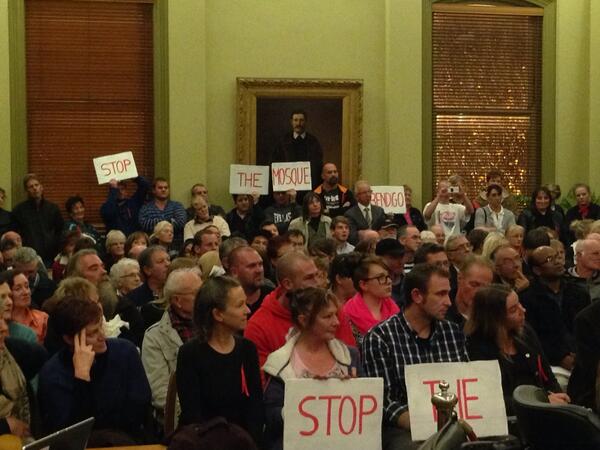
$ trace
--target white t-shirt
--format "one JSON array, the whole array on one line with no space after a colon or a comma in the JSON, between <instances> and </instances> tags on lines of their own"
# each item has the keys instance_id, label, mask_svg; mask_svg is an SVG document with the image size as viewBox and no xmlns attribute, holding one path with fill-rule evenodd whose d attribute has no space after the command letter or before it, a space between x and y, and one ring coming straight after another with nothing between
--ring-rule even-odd
<instances>
[{"instance_id":1,"label":"white t-shirt","mask_svg":"<svg viewBox=\"0 0 600 450\"><path fill-rule=\"evenodd\" d=\"M466 225L470 218L470 216L466 215L466 209L464 205L451 203L447 204L442 204L438 203L428 223L429 226L436 224L442 225L446 238L453 235L461 235L461 228ZM424 210L427 209L431 201L425 206Z\"/></svg>"}]
</instances>

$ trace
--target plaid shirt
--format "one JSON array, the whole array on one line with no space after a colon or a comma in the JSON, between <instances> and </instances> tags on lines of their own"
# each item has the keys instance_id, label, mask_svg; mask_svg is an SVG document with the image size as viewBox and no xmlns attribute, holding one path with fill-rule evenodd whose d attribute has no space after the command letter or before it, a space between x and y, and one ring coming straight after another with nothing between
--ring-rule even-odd
<instances>
[{"instance_id":1,"label":"plaid shirt","mask_svg":"<svg viewBox=\"0 0 600 450\"><path fill-rule=\"evenodd\" d=\"M453 362L468 361L468 357L466 352L464 335L457 325L446 320L432 322L432 332L429 339L420 339L411 327L402 313L398 313L387 320L372 328L364 338L362 344L363 365L367 377L382 377L384 381L384 418L386 422L395 424L399 415L408 410L408 402L405 381L404 366L414 364L440 362Z\"/></svg>"}]
</instances>

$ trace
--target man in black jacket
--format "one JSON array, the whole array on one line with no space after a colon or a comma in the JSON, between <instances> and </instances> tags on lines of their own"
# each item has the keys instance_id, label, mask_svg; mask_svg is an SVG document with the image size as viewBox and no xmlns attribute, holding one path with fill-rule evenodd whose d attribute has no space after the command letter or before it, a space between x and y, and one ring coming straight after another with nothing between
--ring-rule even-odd
<instances>
[{"instance_id":1,"label":"man in black jacket","mask_svg":"<svg viewBox=\"0 0 600 450\"><path fill-rule=\"evenodd\" d=\"M35 249L42 258L46 266L50 266L59 249L60 236L63 228L64 222L59 209L57 205L46 200L43 195L43 187L36 174L26 174L23 183L29 198L16 206L12 212L12 228L20 234L23 241L23 245Z\"/></svg>"},{"instance_id":2,"label":"man in black jacket","mask_svg":"<svg viewBox=\"0 0 600 450\"><path fill-rule=\"evenodd\" d=\"M529 288L524 291L519 295L521 302L526 309L526 319L537 334L550 364L572 370L574 366L575 358L574 321L576 315L590 303L590 297L587 291L576 284L568 282L563 278L564 268L558 259L556 250L548 246L543 246L533 251L530 260L534 274L534 279Z\"/></svg>"}]
</instances>

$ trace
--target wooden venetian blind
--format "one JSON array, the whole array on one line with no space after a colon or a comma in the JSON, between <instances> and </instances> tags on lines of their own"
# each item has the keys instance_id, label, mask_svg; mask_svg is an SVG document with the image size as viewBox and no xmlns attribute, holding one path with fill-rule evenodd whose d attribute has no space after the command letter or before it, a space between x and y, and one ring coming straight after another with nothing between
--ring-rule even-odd
<instances>
[{"instance_id":1,"label":"wooden venetian blind","mask_svg":"<svg viewBox=\"0 0 600 450\"><path fill-rule=\"evenodd\" d=\"M485 176L490 169L500 169L504 175L504 184L515 194L530 194L540 181L542 30L541 8L493 7L498 13L481 13L481 8L460 5L434 4L433 21L433 176L434 183L455 173L465 178L470 196L473 200L486 183Z\"/></svg>"},{"instance_id":2,"label":"wooden venetian blind","mask_svg":"<svg viewBox=\"0 0 600 450\"><path fill-rule=\"evenodd\" d=\"M152 1L112 1L26 0L26 52L28 143L28 170L39 175L45 189L45 196L63 209L65 201L70 195L79 194L84 198L86 205L86 220L96 224L101 223L99 207L106 199L108 191L107 185L98 185L92 161L95 157L132 150L139 174L150 177L153 173L153 60Z\"/></svg>"}]
</instances>

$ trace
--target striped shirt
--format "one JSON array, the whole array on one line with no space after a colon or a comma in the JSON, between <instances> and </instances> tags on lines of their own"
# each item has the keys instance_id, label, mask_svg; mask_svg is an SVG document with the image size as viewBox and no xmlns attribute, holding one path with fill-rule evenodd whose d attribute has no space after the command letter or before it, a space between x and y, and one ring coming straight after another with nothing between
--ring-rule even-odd
<instances>
[{"instance_id":1,"label":"striped shirt","mask_svg":"<svg viewBox=\"0 0 600 450\"><path fill-rule=\"evenodd\" d=\"M465 337L457 325L445 320L432 322L432 333L428 339L419 338L402 313L398 313L387 320L372 328L364 338L362 344L363 365L367 377L382 377L384 381L384 420L392 424L396 424L398 416L409 409L405 382L404 366L413 364L443 362L453 362L468 361L465 345Z\"/></svg>"},{"instance_id":2,"label":"striped shirt","mask_svg":"<svg viewBox=\"0 0 600 450\"><path fill-rule=\"evenodd\" d=\"M143 230L148 233L152 233L155 225L161 221L166 221L172 223L175 234L181 234L182 231L187 220L187 213L181 203L169 200L163 210L157 207L154 201L151 201L143 205L139 213L139 222Z\"/></svg>"}]
</instances>

